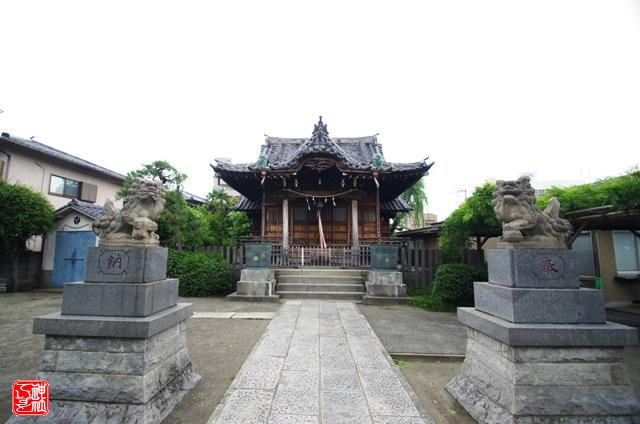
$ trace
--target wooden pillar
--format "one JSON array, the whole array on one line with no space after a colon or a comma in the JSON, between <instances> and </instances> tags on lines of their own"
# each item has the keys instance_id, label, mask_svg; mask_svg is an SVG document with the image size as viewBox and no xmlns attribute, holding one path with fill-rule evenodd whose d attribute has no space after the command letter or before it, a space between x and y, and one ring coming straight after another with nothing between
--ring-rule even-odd
<instances>
[{"instance_id":1,"label":"wooden pillar","mask_svg":"<svg viewBox=\"0 0 640 424\"><path fill-rule=\"evenodd\" d=\"M358 246L359 244L358 216L358 201L355 199L352 200L351 209L352 217L351 221L352 225L351 234L352 242L352 246Z\"/></svg>"},{"instance_id":2,"label":"wooden pillar","mask_svg":"<svg viewBox=\"0 0 640 424\"><path fill-rule=\"evenodd\" d=\"M282 202L282 239L283 249L288 249L289 245L289 220L288 203L288 199L284 198Z\"/></svg>"},{"instance_id":3,"label":"wooden pillar","mask_svg":"<svg viewBox=\"0 0 640 424\"><path fill-rule=\"evenodd\" d=\"M262 195L261 216L261 241L264 241L266 224L265 203L266 196L264 190L263 191Z\"/></svg>"},{"instance_id":4,"label":"wooden pillar","mask_svg":"<svg viewBox=\"0 0 640 424\"><path fill-rule=\"evenodd\" d=\"M380 202L379 187L376 187L376 234L378 241L379 242L380 242L381 234L381 222L380 224L381 219L380 212Z\"/></svg>"}]
</instances>

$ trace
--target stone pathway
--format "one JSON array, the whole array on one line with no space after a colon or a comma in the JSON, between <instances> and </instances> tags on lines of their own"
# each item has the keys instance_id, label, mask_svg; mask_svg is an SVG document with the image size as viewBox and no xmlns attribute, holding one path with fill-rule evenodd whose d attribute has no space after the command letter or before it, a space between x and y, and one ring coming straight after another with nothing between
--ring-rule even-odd
<instances>
[{"instance_id":1,"label":"stone pathway","mask_svg":"<svg viewBox=\"0 0 640 424\"><path fill-rule=\"evenodd\" d=\"M275 312L194 312L191 318L198 319L234 319L265 320L269 320L273 318L276 314Z\"/></svg>"},{"instance_id":2,"label":"stone pathway","mask_svg":"<svg viewBox=\"0 0 640 424\"><path fill-rule=\"evenodd\" d=\"M400 424L433 423L432 419L425 414L415 395L398 370L367 322L353 303L347 302L303 300L284 303L234 380L208 423L266 423L270 424L343 423Z\"/></svg>"}]
</instances>

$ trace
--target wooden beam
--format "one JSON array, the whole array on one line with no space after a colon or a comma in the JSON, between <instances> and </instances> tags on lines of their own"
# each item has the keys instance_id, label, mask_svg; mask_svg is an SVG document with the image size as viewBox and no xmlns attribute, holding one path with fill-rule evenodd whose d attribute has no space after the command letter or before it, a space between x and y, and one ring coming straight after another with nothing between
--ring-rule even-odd
<instances>
[{"instance_id":1,"label":"wooden beam","mask_svg":"<svg viewBox=\"0 0 640 424\"><path fill-rule=\"evenodd\" d=\"M378 240L379 243L380 241L381 234L380 221L381 218L380 213L380 200L379 187L376 187L376 236Z\"/></svg>"}]
</instances>

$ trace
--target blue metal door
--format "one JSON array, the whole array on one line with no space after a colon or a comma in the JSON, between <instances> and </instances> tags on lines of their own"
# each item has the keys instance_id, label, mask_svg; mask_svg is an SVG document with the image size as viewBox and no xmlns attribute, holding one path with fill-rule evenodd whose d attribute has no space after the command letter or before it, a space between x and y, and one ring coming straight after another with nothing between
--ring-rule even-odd
<instances>
[{"instance_id":1,"label":"blue metal door","mask_svg":"<svg viewBox=\"0 0 640 424\"><path fill-rule=\"evenodd\" d=\"M90 231L57 231L56 236L54 262L52 281L52 286L62 286L64 283L84 280L85 272L85 258L87 247L95 246L96 240L96 236L94 232Z\"/></svg>"}]
</instances>

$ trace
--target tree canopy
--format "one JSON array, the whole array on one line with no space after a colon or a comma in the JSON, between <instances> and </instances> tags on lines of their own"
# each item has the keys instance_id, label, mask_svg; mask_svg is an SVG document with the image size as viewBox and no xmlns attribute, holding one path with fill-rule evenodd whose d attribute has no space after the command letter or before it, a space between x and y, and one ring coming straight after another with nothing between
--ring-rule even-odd
<instances>
[{"instance_id":1,"label":"tree canopy","mask_svg":"<svg viewBox=\"0 0 640 424\"><path fill-rule=\"evenodd\" d=\"M17 184L10 184L0 180L0 253L9 256L13 265L13 291L17 289L17 265L20 254L26 250L26 241L33 236L45 236L53 225L54 211L52 206L42 194L33 191L25 186Z\"/></svg>"},{"instance_id":2,"label":"tree canopy","mask_svg":"<svg viewBox=\"0 0 640 424\"><path fill-rule=\"evenodd\" d=\"M612 205L618 210L624 210L640 208L640 169L634 168L622 176L606 178L593 183L563 188L559 187L552 187L536 200L539 208L544 209L551 197L557 197L560 202L560 209L562 213L570 211Z\"/></svg>"},{"instance_id":3,"label":"tree canopy","mask_svg":"<svg viewBox=\"0 0 640 424\"><path fill-rule=\"evenodd\" d=\"M472 195L465 200L443 223L439 241L441 252L441 259L443 263L455 263L462 261L462 249L469 238L473 236L488 237L500 235L502 230L501 225L492 207L492 194L496 185L488 182L480 186L476 187Z\"/></svg>"},{"instance_id":4,"label":"tree canopy","mask_svg":"<svg viewBox=\"0 0 640 424\"><path fill-rule=\"evenodd\" d=\"M187 175L180 172L168 162L163 160L157 160L149 164L145 164L139 169L127 173L121 189L117 194L118 198L123 198L126 194L131 186L134 179L138 177L149 179L156 181L161 181L163 186L166 190L181 191L183 182L187 179Z\"/></svg>"},{"instance_id":5,"label":"tree canopy","mask_svg":"<svg viewBox=\"0 0 640 424\"><path fill-rule=\"evenodd\" d=\"M399 212L391 223L391 234L399 228L406 226L409 220L412 219L416 226L421 227L424 225L424 210L427 203L427 197L424 184L424 179L420 179L420 180L407 189L402 195L403 198L411 208L411 212Z\"/></svg>"}]
</instances>

